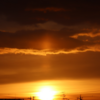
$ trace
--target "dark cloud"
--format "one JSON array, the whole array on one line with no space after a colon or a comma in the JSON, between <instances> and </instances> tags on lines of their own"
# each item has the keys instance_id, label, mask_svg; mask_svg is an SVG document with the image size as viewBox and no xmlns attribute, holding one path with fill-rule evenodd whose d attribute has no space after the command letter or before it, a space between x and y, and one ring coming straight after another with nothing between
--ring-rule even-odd
<instances>
[{"instance_id":1,"label":"dark cloud","mask_svg":"<svg viewBox=\"0 0 100 100\"><path fill-rule=\"evenodd\" d=\"M21 30L14 33L7 32L1 31L0 32L0 48L9 48L26 49L31 49L40 50L49 49L50 51L54 50L52 51L58 51L62 50L66 51L73 50L77 48L80 48L80 50L84 50L87 49L88 46L97 45L99 45L100 44L98 34L96 37L84 36L84 34L89 34L91 31L91 29L81 29L73 28L75 29L69 28L64 28L58 31L46 30L42 29L34 30ZM94 32L93 32L89 35L93 34L91 35L95 34L94 35L98 33L100 31ZM80 34L83 33L83 36L78 36L78 34ZM78 37L76 38L72 37L75 35Z\"/></svg>"},{"instance_id":2,"label":"dark cloud","mask_svg":"<svg viewBox=\"0 0 100 100\"><path fill-rule=\"evenodd\" d=\"M94 24L98 24L99 26L100 20L100 13L99 15L100 10L99 1L86 1L84 0L83 2L79 1L73 1L75 0L67 1L64 0L62 1L54 0L56 1L50 0L46 1L46 0L39 1L35 1L29 0L28 1L24 0L19 1L15 0L1 0L0 3L0 14L6 16L8 21L12 21L17 22L21 24L29 24L42 23L48 21L53 21L61 24L68 25L74 25L86 23ZM30 10L26 11L26 9L34 9L32 10ZM34 12L32 11L34 10ZM45 12L47 13L44 13Z\"/></svg>"},{"instance_id":3,"label":"dark cloud","mask_svg":"<svg viewBox=\"0 0 100 100\"><path fill-rule=\"evenodd\" d=\"M4 32L0 32L0 47L3 48L5 47L10 48L26 49L35 49L39 50L40 48L40 50L44 49L57 50L64 50L62 49L66 50L73 49L80 46L84 44L82 41L72 38L71 38L66 35L67 33L69 34L68 32L64 33L62 31L60 32L41 30L33 30L35 31L27 30L28 31L21 30L23 31L18 31L15 33Z\"/></svg>"},{"instance_id":4,"label":"dark cloud","mask_svg":"<svg viewBox=\"0 0 100 100\"><path fill-rule=\"evenodd\" d=\"M38 11L46 13L47 11L52 12L53 12L66 11L65 9L61 8L49 7L45 8L34 8L36 9L27 8L26 11L34 11L32 12L37 11Z\"/></svg>"}]
</instances>

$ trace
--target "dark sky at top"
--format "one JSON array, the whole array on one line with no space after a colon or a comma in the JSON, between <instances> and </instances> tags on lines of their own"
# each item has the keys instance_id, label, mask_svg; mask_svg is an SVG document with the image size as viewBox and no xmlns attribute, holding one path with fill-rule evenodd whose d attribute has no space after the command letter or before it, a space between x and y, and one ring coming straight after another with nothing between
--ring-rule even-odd
<instances>
[{"instance_id":1,"label":"dark sky at top","mask_svg":"<svg viewBox=\"0 0 100 100\"><path fill-rule=\"evenodd\" d=\"M99 44L99 41L95 41L95 39L98 40L100 39L95 36L99 33L100 16L99 11L100 13L100 9L99 2L97 1L75 1L73 0L69 1L61 0L63 1L57 0L53 0L55 1L49 0L39 0L35 1L31 0L25 1L27 0L19 0L21 1L15 0L1 0L0 3L0 47L17 48L22 48L29 49L27 48L38 49L46 49L48 48L44 47L41 46L41 42L43 42L44 37L49 37L48 41L50 42L50 49L58 49L56 50L63 49L73 49L77 47L85 46L89 46L97 44ZM75 36L73 35L77 35L77 39L70 36ZM92 37L91 34L95 38L90 38ZM82 36L78 35L81 34L82 32ZM33 45L30 44L34 43L33 44Z\"/></svg>"},{"instance_id":2,"label":"dark sky at top","mask_svg":"<svg viewBox=\"0 0 100 100\"><path fill-rule=\"evenodd\" d=\"M36 1L30 0L19 0L21 1L15 0L1 0L0 3L0 15L3 15L7 17L7 21L13 21L23 25L33 24L46 22L47 21L52 21L56 22L60 24L69 25L77 25L87 23L99 25L100 21L100 13L99 15L100 8L99 4L100 2L96 0L95 2L94 0L88 1L84 0L84 1L77 0L77 1L72 0L70 1L71 0L64 1L66 0L59 1L61 0L34 0Z\"/></svg>"}]
</instances>

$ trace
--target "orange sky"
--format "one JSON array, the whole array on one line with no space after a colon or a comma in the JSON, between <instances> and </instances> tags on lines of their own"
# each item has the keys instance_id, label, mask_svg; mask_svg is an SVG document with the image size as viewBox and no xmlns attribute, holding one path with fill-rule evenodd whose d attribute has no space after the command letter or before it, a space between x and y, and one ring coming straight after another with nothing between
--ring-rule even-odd
<instances>
[{"instance_id":1,"label":"orange sky","mask_svg":"<svg viewBox=\"0 0 100 100\"><path fill-rule=\"evenodd\" d=\"M83 100L100 100L100 85L99 87L100 81L100 5L100 1L93 0L89 1L83 0L85 1L77 1L73 0L69 1L63 0L41 0L37 1L29 0L20 0L22 1L14 0L0 0L0 98L5 97L3 98L18 97L26 97L35 96L37 99L36 95L41 89L45 90L45 86L54 88L51 94L56 91L55 99L60 100L62 99L62 93L66 94L66 98L68 98L71 100L75 100L81 95L83 98ZM52 89L49 90L46 90L50 92Z\"/></svg>"},{"instance_id":2,"label":"orange sky","mask_svg":"<svg viewBox=\"0 0 100 100\"><path fill-rule=\"evenodd\" d=\"M54 99L60 98L60 100L63 96L62 97L63 93L66 94L66 98L68 98L72 100L75 100L78 96L79 98L80 94L86 99L86 98L90 100L95 97L99 99L97 100L99 100L100 96L99 97L100 92L99 94L100 89L99 84L100 84L100 80L61 80L53 81L55 80L49 81L49 80L47 81L43 81L22 83L9 84L3 85L0 86L1 91L0 92L1 97L5 98L9 97L7 98L13 98L17 97L15 98L22 97L27 97L27 98L31 96L31 97L34 96L36 97L34 98L38 98L36 94L36 93L40 91L40 89L46 86L51 87L52 87L54 91L56 91L55 97Z\"/></svg>"}]
</instances>

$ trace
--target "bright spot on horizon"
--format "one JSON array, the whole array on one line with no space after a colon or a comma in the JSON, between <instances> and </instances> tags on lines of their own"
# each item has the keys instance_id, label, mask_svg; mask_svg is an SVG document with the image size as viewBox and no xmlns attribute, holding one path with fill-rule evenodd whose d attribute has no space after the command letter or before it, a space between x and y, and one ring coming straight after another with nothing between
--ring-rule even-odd
<instances>
[{"instance_id":1,"label":"bright spot on horizon","mask_svg":"<svg viewBox=\"0 0 100 100\"><path fill-rule=\"evenodd\" d=\"M37 93L37 96L40 98L38 99L45 100L53 100L55 93L56 95L56 91L54 91L52 87L48 86L45 86L40 89L40 92Z\"/></svg>"}]
</instances>

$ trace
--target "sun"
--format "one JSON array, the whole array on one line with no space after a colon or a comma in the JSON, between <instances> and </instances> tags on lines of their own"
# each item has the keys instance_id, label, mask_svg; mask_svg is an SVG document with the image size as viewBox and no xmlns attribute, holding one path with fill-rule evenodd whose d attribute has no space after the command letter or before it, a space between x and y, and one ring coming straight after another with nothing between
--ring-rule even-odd
<instances>
[{"instance_id":1,"label":"sun","mask_svg":"<svg viewBox=\"0 0 100 100\"><path fill-rule=\"evenodd\" d=\"M48 86L45 86L40 89L40 92L37 93L37 96L40 98L38 99L45 100L53 100L55 93L56 95L56 91L54 91L52 87Z\"/></svg>"}]
</instances>

